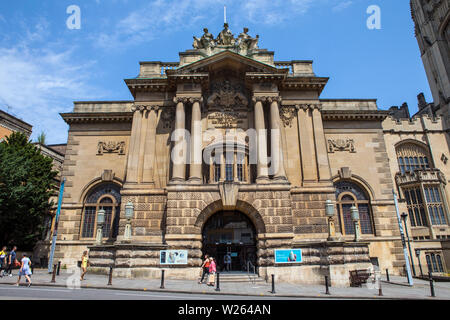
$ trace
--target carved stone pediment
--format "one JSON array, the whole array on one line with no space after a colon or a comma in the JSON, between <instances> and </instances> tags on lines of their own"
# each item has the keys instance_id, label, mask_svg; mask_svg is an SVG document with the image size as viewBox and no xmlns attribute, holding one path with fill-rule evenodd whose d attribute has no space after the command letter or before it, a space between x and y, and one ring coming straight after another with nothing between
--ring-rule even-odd
<instances>
[{"instance_id":1,"label":"carved stone pediment","mask_svg":"<svg viewBox=\"0 0 450 320\"><path fill-rule=\"evenodd\" d=\"M117 153L120 155L124 155L125 153L125 142L123 141L118 142L112 141L107 142L101 141L98 144L98 146L97 155L101 155L105 153Z\"/></svg>"},{"instance_id":2,"label":"carved stone pediment","mask_svg":"<svg viewBox=\"0 0 450 320\"><path fill-rule=\"evenodd\" d=\"M351 153L356 153L356 152L353 139L328 139L328 151L329 153L333 153L336 151L348 151Z\"/></svg>"}]
</instances>

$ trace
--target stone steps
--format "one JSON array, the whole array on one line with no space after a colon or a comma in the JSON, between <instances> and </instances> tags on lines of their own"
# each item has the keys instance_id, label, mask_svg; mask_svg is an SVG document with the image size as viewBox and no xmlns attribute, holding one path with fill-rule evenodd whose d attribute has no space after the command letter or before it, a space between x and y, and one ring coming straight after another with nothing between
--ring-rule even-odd
<instances>
[{"instance_id":1,"label":"stone steps","mask_svg":"<svg viewBox=\"0 0 450 320\"><path fill-rule=\"evenodd\" d=\"M257 275L251 274L249 275L244 273L240 274L233 274L221 273L220 276L220 282L228 282L226 283L232 282L243 283L241 282L248 283L259 283L264 282L266 281Z\"/></svg>"}]
</instances>

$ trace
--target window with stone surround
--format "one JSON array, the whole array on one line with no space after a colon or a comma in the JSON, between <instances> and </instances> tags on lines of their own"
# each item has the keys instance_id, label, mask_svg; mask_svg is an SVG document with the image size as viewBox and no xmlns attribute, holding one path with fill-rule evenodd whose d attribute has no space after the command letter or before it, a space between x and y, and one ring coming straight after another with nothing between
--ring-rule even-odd
<instances>
[{"instance_id":1,"label":"window with stone surround","mask_svg":"<svg viewBox=\"0 0 450 320\"><path fill-rule=\"evenodd\" d=\"M426 259L427 265L429 272L442 273L446 272L445 271L442 259L441 254L440 252L432 252L426 254Z\"/></svg>"},{"instance_id":2,"label":"window with stone surround","mask_svg":"<svg viewBox=\"0 0 450 320\"><path fill-rule=\"evenodd\" d=\"M234 181L249 183L251 182L251 167L249 164L248 154L244 147L236 145L232 146L222 146L217 146L212 152L210 150L210 164L203 169L209 171L203 173L205 183L217 183L223 181L229 182Z\"/></svg>"},{"instance_id":3,"label":"window with stone surround","mask_svg":"<svg viewBox=\"0 0 450 320\"><path fill-rule=\"evenodd\" d=\"M338 223L340 229L343 235L355 233L354 224L351 218L351 207L354 206L358 209L360 219L359 223L362 234L374 234L371 209L369 197L363 188L352 182L348 181L340 181L335 183L337 203Z\"/></svg>"},{"instance_id":4,"label":"window with stone surround","mask_svg":"<svg viewBox=\"0 0 450 320\"><path fill-rule=\"evenodd\" d=\"M424 189L427 206L431 221L432 225L447 225L447 220L445 216L445 210L443 204L441 200L441 195L439 190L439 186L435 185L436 186L425 186Z\"/></svg>"},{"instance_id":5,"label":"window with stone surround","mask_svg":"<svg viewBox=\"0 0 450 320\"><path fill-rule=\"evenodd\" d=\"M428 226L425 210L425 207L423 201L421 192L420 187L412 187L403 189L404 194L407 204L407 209L409 214L410 222L412 227L424 227Z\"/></svg>"},{"instance_id":6,"label":"window with stone surround","mask_svg":"<svg viewBox=\"0 0 450 320\"><path fill-rule=\"evenodd\" d=\"M399 168L401 174L405 174L407 172L412 172L418 170L423 170L430 169L429 157L429 152L425 148L414 143L404 143L397 147L396 150Z\"/></svg>"},{"instance_id":7,"label":"window with stone surround","mask_svg":"<svg viewBox=\"0 0 450 320\"><path fill-rule=\"evenodd\" d=\"M92 239L96 237L97 221L97 216L100 209L105 210L105 223L103 229L103 237L113 239L117 237L118 231L118 225L120 214L120 201L121 203L120 187L111 183L96 186L93 190L91 190L86 198L84 205L84 211L81 231L80 235L82 239Z\"/></svg>"}]
</instances>

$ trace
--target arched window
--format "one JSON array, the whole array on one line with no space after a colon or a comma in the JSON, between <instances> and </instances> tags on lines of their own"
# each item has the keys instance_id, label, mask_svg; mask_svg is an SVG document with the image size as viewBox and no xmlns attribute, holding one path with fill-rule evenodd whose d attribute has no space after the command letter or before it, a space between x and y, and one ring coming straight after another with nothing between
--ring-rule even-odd
<instances>
[{"instance_id":1,"label":"arched window","mask_svg":"<svg viewBox=\"0 0 450 320\"><path fill-rule=\"evenodd\" d=\"M336 191L338 219L340 228L343 235L348 234L355 234L354 224L351 217L351 207L354 206L358 209L360 218L360 226L362 234L374 234L371 210L369 198L366 192L360 186L348 181L340 181L335 184Z\"/></svg>"},{"instance_id":2,"label":"arched window","mask_svg":"<svg viewBox=\"0 0 450 320\"><path fill-rule=\"evenodd\" d=\"M245 146L237 144L217 144L204 150L206 157L210 159L208 165L204 166L203 172L204 182L210 184L225 181L229 182L234 181L244 183L250 183L251 179L253 178L251 172L251 167L249 163L248 151Z\"/></svg>"},{"instance_id":3,"label":"arched window","mask_svg":"<svg viewBox=\"0 0 450 320\"><path fill-rule=\"evenodd\" d=\"M108 238L116 238L118 231L118 224L120 216L120 204L121 202L120 187L114 184L110 183L108 184L103 184L94 188L87 196L84 205L84 212L81 233L81 238L90 239L95 238L96 234L95 234L97 227L97 215L99 210L102 209L105 211L105 223L103 229L103 237Z\"/></svg>"},{"instance_id":4,"label":"arched window","mask_svg":"<svg viewBox=\"0 0 450 320\"><path fill-rule=\"evenodd\" d=\"M402 175L407 172L411 172L417 170L423 170L430 169L429 158L429 152L425 148L414 143L404 143L397 147L396 150L399 168Z\"/></svg>"}]
</instances>

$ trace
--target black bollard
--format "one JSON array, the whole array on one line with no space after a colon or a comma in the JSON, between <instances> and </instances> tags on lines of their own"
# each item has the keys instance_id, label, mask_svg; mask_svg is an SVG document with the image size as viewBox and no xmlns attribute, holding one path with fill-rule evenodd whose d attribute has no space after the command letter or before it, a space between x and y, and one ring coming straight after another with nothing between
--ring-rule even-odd
<instances>
[{"instance_id":1,"label":"black bollard","mask_svg":"<svg viewBox=\"0 0 450 320\"><path fill-rule=\"evenodd\" d=\"M109 277L108 286L112 285L112 280L113 268L114 267L110 266Z\"/></svg>"},{"instance_id":2,"label":"black bollard","mask_svg":"<svg viewBox=\"0 0 450 320\"><path fill-rule=\"evenodd\" d=\"M61 261L58 261L57 270L57 271L56 275L59 276L60 274Z\"/></svg>"},{"instance_id":3,"label":"black bollard","mask_svg":"<svg viewBox=\"0 0 450 320\"><path fill-rule=\"evenodd\" d=\"M215 291L220 291L220 273L217 273L217 285Z\"/></svg>"},{"instance_id":4,"label":"black bollard","mask_svg":"<svg viewBox=\"0 0 450 320\"><path fill-rule=\"evenodd\" d=\"M164 278L165 270L162 270L161 280L161 284L160 289L165 289L164 284Z\"/></svg>"},{"instance_id":5,"label":"black bollard","mask_svg":"<svg viewBox=\"0 0 450 320\"><path fill-rule=\"evenodd\" d=\"M272 276L272 289L271 293L274 294L276 293L275 288L275 276L274 274L270 275Z\"/></svg>"},{"instance_id":6,"label":"black bollard","mask_svg":"<svg viewBox=\"0 0 450 320\"><path fill-rule=\"evenodd\" d=\"M326 291L326 295L330 295L329 288L328 276L325 276L325 281Z\"/></svg>"},{"instance_id":7,"label":"black bollard","mask_svg":"<svg viewBox=\"0 0 450 320\"><path fill-rule=\"evenodd\" d=\"M57 266L55 263L53 267L52 278L51 283L55 283L56 281L56 272Z\"/></svg>"},{"instance_id":8,"label":"black bollard","mask_svg":"<svg viewBox=\"0 0 450 320\"><path fill-rule=\"evenodd\" d=\"M434 286L434 282L432 277L432 273L430 272L429 271L430 287L431 293L431 297L436 297L435 292Z\"/></svg>"},{"instance_id":9,"label":"black bollard","mask_svg":"<svg viewBox=\"0 0 450 320\"><path fill-rule=\"evenodd\" d=\"M388 269L386 269L386 274L387 282L390 282L390 278Z\"/></svg>"}]
</instances>

